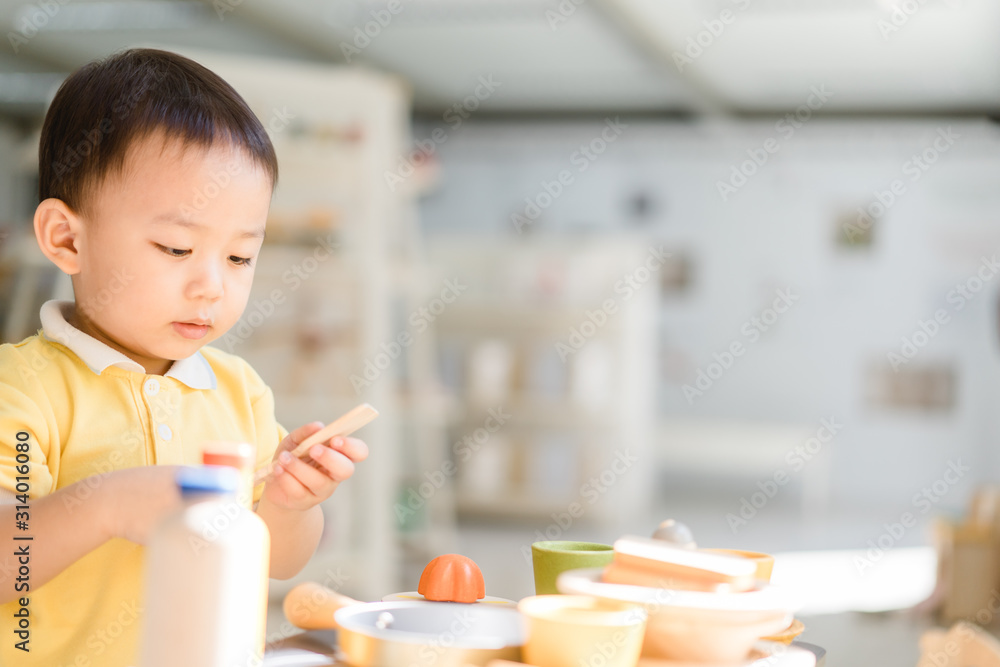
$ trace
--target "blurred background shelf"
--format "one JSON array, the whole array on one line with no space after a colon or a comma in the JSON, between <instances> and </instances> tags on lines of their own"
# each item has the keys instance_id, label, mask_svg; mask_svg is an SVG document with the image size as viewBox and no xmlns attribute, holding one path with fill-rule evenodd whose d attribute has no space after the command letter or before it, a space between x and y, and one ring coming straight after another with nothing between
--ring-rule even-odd
<instances>
[{"instance_id":1,"label":"blurred background shelf","mask_svg":"<svg viewBox=\"0 0 1000 667\"><path fill-rule=\"evenodd\" d=\"M610 288L620 276L633 273L645 260L649 249L638 241L538 239L530 245L503 240L488 244L450 240L429 246L431 264L442 278L449 276L467 283L469 289L443 312L437 323L443 381L463 406L461 417L452 423L451 440L465 453L470 445L480 448L458 463L458 514L544 520L584 501L589 478L625 474L628 480L601 490L602 502L588 510L588 519L612 523L648 510L655 472L648 462L652 447L657 346L652 325L659 300L659 282L651 279L634 292L617 294ZM626 450L645 465L615 464L617 454Z\"/></svg>"},{"instance_id":2,"label":"blurred background shelf","mask_svg":"<svg viewBox=\"0 0 1000 667\"><path fill-rule=\"evenodd\" d=\"M404 482L406 465L419 465L444 441L440 405L412 399L412 395L435 382L432 336L414 336L412 344L382 366L383 345L392 342L408 326L398 318L428 298L429 283L416 229L416 190L405 190L394 196L385 192L383 175L409 142L409 92L398 79L377 73L319 66L304 68L274 61L253 61L206 53L190 53L235 86L269 128L281 168L281 186L276 190L268 223L268 242L260 258L250 304L232 342L233 351L244 356L273 387L279 420L289 428L314 420L329 421L363 400L377 406L381 417L358 433L370 446L370 459L322 506L328 522L319 549L305 570L289 581L272 582L271 595L278 600L299 581L323 581L330 567L343 576L343 589L360 599L376 599L399 588L406 556L428 560L447 539L452 522L448 513L432 512L429 517L446 523L404 538L392 504ZM368 363L378 363L378 373L365 375ZM266 317L257 303L270 303ZM279 112L282 123L267 124Z\"/></svg>"},{"instance_id":3,"label":"blurred background shelf","mask_svg":"<svg viewBox=\"0 0 1000 667\"><path fill-rule=\"evenodd\" d=\"M806 640L830 648L828 666L917 664L917 633L933 622L928 605L901 612L927 593L935 573L930 551L937 517L960 514L974 488L1000 476L998 285L989 263L1000 242L1000 38L1000 2L600 0L448 0L402 4L385 24L385 2L298 0L31 3L0 0L8 37L47 7L55 11L16 53L0 54L0 319L6 341L34 332L40 300L67 293L68 283L31 253L38 128L55 85L82 63L128 46L153 45L192 54L228 77L271 129L282 165L256 291L245 316L248 336L234 345L273 385L285 425L332 416L366 398L386 415L364 432L374 457L325 507L330 531L303 575L368 600L415 587L422 566L434 555L454 550L478 560L490 593L514 599L531 593L530 543L540 534L609 542L627 531L643 534L668 515L687 521L703 544L780 552L775 577L809 595ZM622 259L651 246L671 255L633 300L564 359L561 348L637 264ZM989 573L965 566L979 551L944 560L940 582L958 582L973 607L992 593ZM883 560L860 573L857 563L905 510L920 514ZM900 368L888 360L942 307L951 318ZM737 530L727 520L780 472L790 481ZM844 428L800 469L787 456L810 441L825 418ZM914 503L957 460L971 469L930 506ZM794 308L760 327L780 290L796 295ZM711 365L737 341L747 352L721 371ZM624 447L638 460L613 479L615 454ZM570 526L565 513L582 497L586 512ZM266 286L286 296L269 317ZM490 409L512 415L488 432ZM724 10L733 13L722 34L711 34ZM611 490L590 501L603 472ZM444 299L448 279L462 288Z\"/></svg>"}]
</instances>

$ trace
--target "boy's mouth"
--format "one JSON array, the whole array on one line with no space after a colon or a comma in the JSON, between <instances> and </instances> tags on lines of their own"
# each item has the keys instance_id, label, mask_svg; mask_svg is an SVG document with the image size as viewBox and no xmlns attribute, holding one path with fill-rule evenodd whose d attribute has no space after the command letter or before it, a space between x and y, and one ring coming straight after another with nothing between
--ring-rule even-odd
<instances>
[{"instance_id":1,"label":"boy's mouth","mask_svg":"<svg viewBox=\"0 0 1000 667\"><path fill-rule=\"evenodd\" d=\"M200 339L206 335L210 327L208 324L203 324L180 322L173 322L171 326L182 336L189 339Z\"/></svg>"}]
</instances>

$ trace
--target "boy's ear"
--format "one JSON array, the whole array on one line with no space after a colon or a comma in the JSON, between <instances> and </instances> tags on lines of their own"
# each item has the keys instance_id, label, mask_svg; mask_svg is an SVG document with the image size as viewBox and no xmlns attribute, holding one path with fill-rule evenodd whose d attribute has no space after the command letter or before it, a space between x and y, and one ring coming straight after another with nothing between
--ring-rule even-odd
<instances>
[{"instance_id":1,"label":"boy's ear","mask_svg":"<svg viewBox=\"0 0 1000 667\"><path fill-rule=\"evenodd\" d=\"M39 203L34 216L34 229L37 241L44 255L67 275L74 275L80 272L80 259L78 249L78 235L82 227L80 217L75 213L60 199L48 198Z\"/></svg>"}]
</instances>

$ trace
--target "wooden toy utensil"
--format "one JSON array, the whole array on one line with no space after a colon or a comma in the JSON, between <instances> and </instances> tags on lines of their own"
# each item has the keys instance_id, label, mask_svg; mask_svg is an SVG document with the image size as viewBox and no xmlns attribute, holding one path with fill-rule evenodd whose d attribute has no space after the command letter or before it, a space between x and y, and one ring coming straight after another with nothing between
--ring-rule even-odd
<instances>
[{"instance_id":1,"label":"wooden toy utensil","mask_svg":"<svg viewBox=\"0 0 1000 667\"><path fill-rule=\"evenodd\" d=\"M348 436L375 419L379 413L374 407L367 403L363 403L327 425L301 442L291 453L294 456L300 458L307 453L312 446L336 436ZM254 480L255 487L272 473L276 464L272 461L265 467L255 473Z\"/></svg>"}]
</instances>

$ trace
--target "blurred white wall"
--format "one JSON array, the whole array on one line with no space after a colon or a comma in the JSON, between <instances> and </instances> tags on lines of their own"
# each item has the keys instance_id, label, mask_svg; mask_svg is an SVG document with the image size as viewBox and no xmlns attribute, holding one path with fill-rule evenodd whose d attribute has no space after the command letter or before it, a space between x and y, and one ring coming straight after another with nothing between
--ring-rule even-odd
<instances>
[{"instance_id":1,"label":"blurred white wall","mask_svg":"<svg viewBox=\"0 0 1000 667\"><path fill-rule=\"evenodd\" d=\"M602 121L469 123L437 148L442 167L440 187L424 200L421 218L431 237L455 234L514 235L511 218L564 169L575 179L532 226L539 232L639 233L690 255L694 266L689 290L663 300L660 414L789 423L818 428L823 417L835 417L844 427L824 453L832 456L834 501L908 508L921 488L939 479L955 459L972 468L936 502L936 509L963 507L972 483L1000 475L1000 423L993 404L1000 382L996 305L998 274L958 310L953 288L974 276L983 259L1000 251L1000 131L982 121L943 118L939 120L809 121L791 136L775 131L775 119L732 124L635 121L583 172L571 156L579 147L601 134ZM869 369L880 365L941 308L949 320L904 368L940 363L953 367L958 384L951 410L884 409L870 403ZM846 248L835 243L838 216L870 204L898 178L901 192L877 224L872 248ZM734 341L745 342L747 351L692 405L681 389ZM772 136L780 146L745 184L723 202L717 185ZM778 289L791 289L800 300L754 343L741 333L745 324L771 304ZM650 197L650 212L643 225L630 212L630 200L640 191ZM936 160L924 171L911 158L931 149L950 126L952 140L939 140ZM433 122L416 126L417 139L436 126Z\"/></svg>"}]
</instances>

